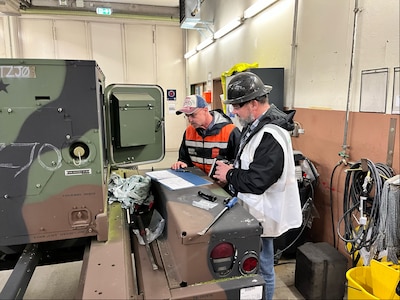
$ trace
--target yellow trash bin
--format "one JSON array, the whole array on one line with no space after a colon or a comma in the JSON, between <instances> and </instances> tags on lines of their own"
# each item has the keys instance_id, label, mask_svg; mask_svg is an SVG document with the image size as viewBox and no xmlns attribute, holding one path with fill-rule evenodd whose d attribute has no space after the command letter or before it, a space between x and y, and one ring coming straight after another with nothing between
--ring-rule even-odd
<instances>
[{"instance_id":1,"label":"yellow trash bin","mask_svg":"<svg viewBox=\"0 0 400 300\"><path fill-rule=\"evenodd\" d=\"M388 262L379 262L373 259L370 266L361 266L350 269L346 272L346 277L348 282L347 295L347 299L387 299L400 300L400 298L395 291L400 277L399 266Z\"/></svg>"},{"instance_id":2,"label":"yellow trash bin","mask_svg":"<svg viewBox=\"0 0 400 300\"><path fill-rule=\"evenodd\" d=\"M373 290L374 295L381 299L392 299L396 300L400 299L400 297L396 293L396 288L398 283L400 279L399 265L395 265L390 262L380 262L373 259L370 264L371 270Z\"/></svg>"},{"instance_id":3,"label":"yellow trash bin","mask_svg":"<svg viewBox=\"0 0 400 300\"><path fill-rule=\"evenodd\" d=\"M349 269L346 273L346 277L348 281L347 295L347 299L374 299L378 300L379 298L374 296L373 293L372 279L371 268L368 266L362 266Z\"/></svg>"}]
</instances>

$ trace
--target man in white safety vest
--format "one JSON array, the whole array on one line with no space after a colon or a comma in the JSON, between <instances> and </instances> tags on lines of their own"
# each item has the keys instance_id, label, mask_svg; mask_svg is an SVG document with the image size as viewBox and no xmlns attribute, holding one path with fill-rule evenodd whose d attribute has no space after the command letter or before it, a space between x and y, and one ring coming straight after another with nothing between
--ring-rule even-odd
<instances>
[{"instance_id":1,"label":"man in white safety vest","mask_svg":"<svg viewBox=\"0 0 400 300\"><path fill-rule=\"evenodd\" d=\"M260 271L266 283L265 296L267 300L272 299L275 285L273 238L279 236L290 229L301 227L302 219L301 205L297 181L295 175L295 165L291 139L289 133L294 128L293 117L295 112L286 113L279 110L274 104L270 104L268 96L273 87L265 85L258 76L250 72L242 72L233 76L227 88L227 100L223 103L232 105L234 114L236 114L243 127L239 149L233 166L218 160L214 178L222 183L227 183L232 194L238 196L244 206L263 225L262 246L260 254Z\"/></svg>"}]
</instances>

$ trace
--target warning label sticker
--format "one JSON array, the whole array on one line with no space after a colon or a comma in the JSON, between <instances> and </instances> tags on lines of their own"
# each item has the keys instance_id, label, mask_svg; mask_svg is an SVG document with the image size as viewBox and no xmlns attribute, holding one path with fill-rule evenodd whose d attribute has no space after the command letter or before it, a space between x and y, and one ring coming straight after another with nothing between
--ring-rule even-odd
<instances>
[{"instance_id":1,"label":"warning label sticker","mask_svg":"<svg viewBox=\"0 0 400 300\"><path fill-rule=\"evenodd\" d=\"M75 169L73 170L65 170L65 176L69 176L82 175L88 175L92 174L92 173L91 169Z\"/></svg>"}]
</instances>

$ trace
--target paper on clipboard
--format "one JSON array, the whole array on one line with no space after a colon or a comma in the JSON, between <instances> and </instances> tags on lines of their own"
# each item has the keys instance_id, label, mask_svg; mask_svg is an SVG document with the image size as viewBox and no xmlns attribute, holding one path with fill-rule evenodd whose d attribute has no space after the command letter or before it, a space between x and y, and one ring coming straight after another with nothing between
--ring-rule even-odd
<instances>
[{"instance_id":1,"label":"paper on clipboard","mask_svg":"<svg viewBox=\"0 0 400 300\"><path fill-rule=\"evenodd\" d=\"M191 187L211 184L213 183L201 177L190 172L179 172L172 170L161 170L159 171L153 171L145 173L153 179L156 180L170 189L173 190L181 189Z\"/></svg>"}]
</instances>

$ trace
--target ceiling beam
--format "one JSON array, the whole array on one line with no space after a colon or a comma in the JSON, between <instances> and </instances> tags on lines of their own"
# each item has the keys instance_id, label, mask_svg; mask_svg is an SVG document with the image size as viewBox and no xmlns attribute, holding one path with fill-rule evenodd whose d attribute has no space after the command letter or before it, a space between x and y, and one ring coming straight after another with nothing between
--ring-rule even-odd
<instances>
[{"instance_id":1,"label":"ceiling beam","mask_svg":"<svg viewBox=\"0 0 400 300\"><path fill-rule=\"evenodd\" d=\"M52 0L31 0L29 6L27 5L21 6L23 10L27 12L37 10L48 10L52 12L57 11L65 11L88 12L96 12L96 7L104 7L112 9L113 13L120 14L150 16L174 19L179 19L179 7L159 6L125 3L121 3L102 1L80 1L78 6L76 0L60 0L56 1Z\"/></svg>"}]
</instances>

